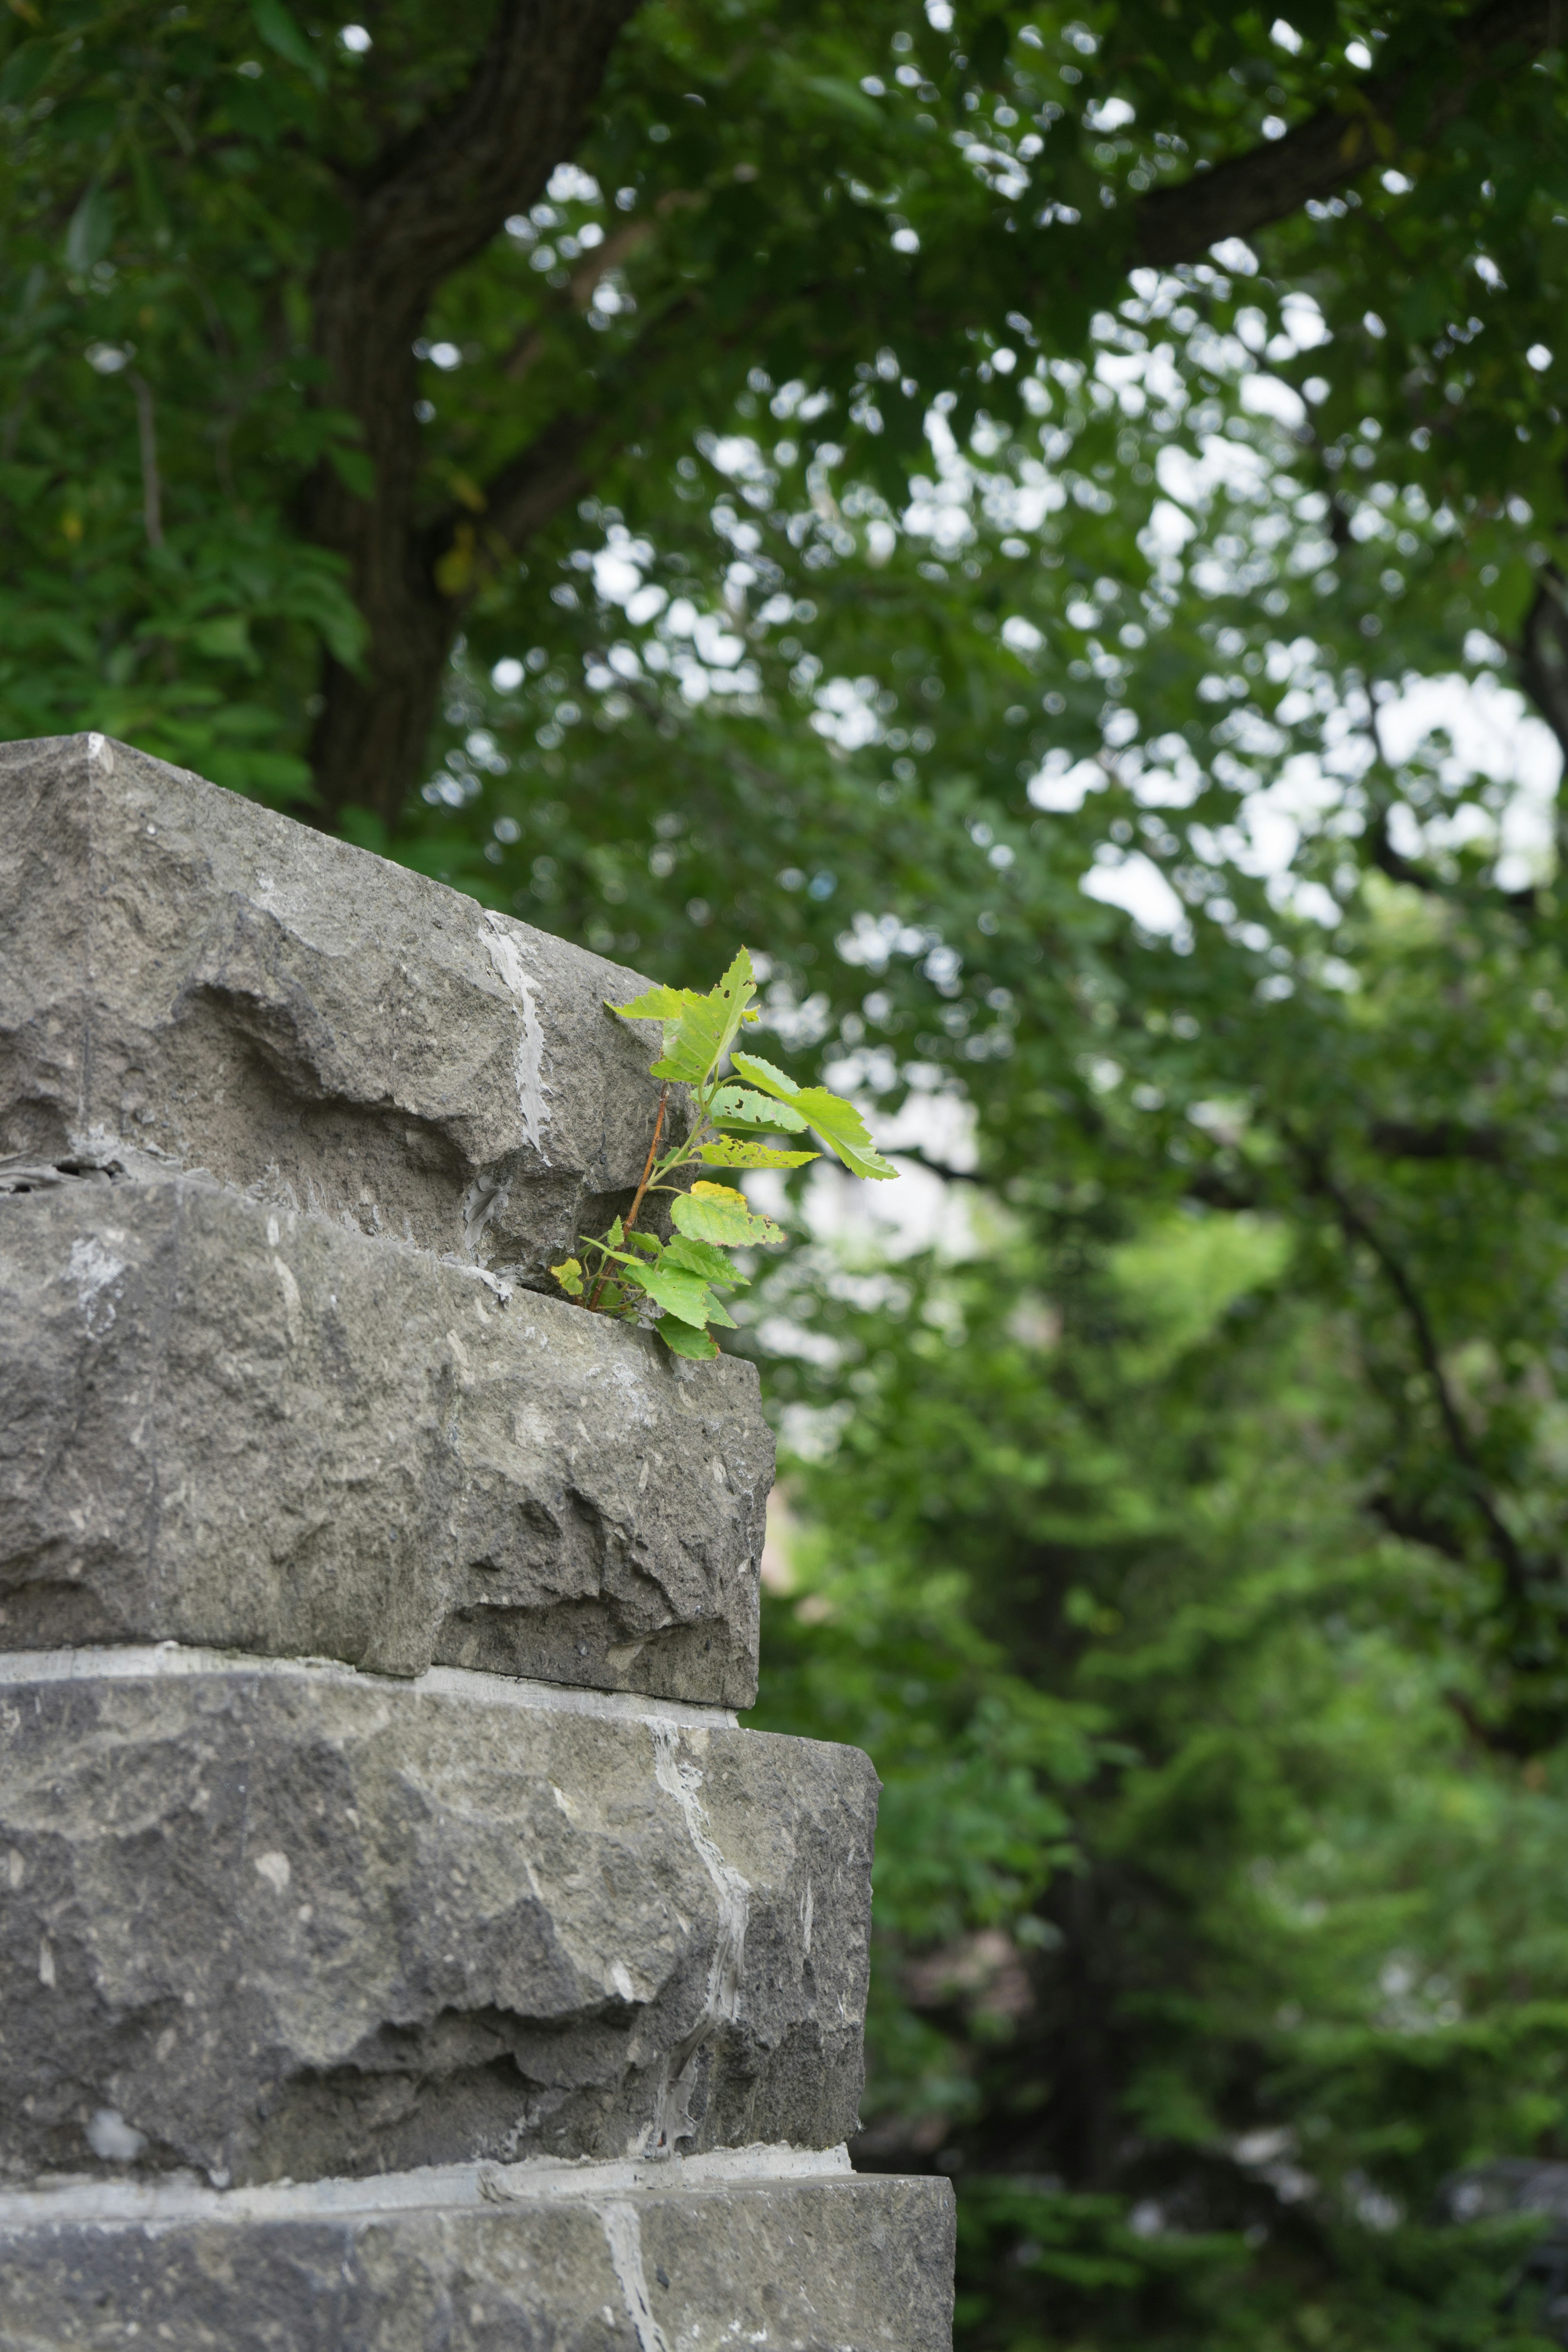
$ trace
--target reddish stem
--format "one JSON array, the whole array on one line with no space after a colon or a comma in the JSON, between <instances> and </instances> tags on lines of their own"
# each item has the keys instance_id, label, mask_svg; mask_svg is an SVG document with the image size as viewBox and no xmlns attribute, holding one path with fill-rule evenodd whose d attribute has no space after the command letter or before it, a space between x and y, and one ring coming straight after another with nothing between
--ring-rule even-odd
<instances>
[{"instance_id":1,"label":"reddish stem","mask_svg":"<svg viewBox=\"0 0 1568 2352\"><path fill-rule=\"evenodd\" d=\"M629 1234L635 1225L651 1177L666 1111L668 1088L667 1082L661 1088L654 1131L642 1174L631 1207L622 1227L623 1235ZM607 1262L593 1292L584 1303L588 1310L593 1312L609 1277Z\"/></svg>"}]
</instances>

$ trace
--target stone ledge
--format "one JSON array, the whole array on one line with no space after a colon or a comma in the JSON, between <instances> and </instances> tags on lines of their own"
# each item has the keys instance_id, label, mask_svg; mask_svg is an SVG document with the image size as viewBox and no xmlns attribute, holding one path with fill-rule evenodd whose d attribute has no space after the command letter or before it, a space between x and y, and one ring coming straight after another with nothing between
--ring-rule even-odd
<instances>
[{"instance_id":1,"label":"stone ledge","mask_svg":"<svg viewBox=\"0 0 1568 2352\"><path fill-rule=\"evenodd\" d=\"M765 2140L828 2148L854 2130L860 2084L876 1778L858 1751L757 1733L484 1701L324 1668L33 1679L14 1661L0 1693L7 1762L0 1794L0 2175L16 2184L89 2169L106 2180L195 2169L221 2186L540 2155L606 2158Z\"/></svg>"},{"instance_id":2,"label":"stone ledge","mask_svg":"<svg viewBox=\"0 0 1568 2352\"><path fill-rule=\"evenodd\" d=\"M689 1366L653 1338L522 1289L504 1298L473 1270L184 1179L64 1183L0 1201L0 1647L160 1640L342 1659L383 1672L416 1674L435 1662L735 1706L755 1697L759 1561L773 1457L752 1365L735 1358Z\"/></svg>"},{"instance_id":3,"label":"stone ledge","mask_svg":"<svg viewBox=\"0 0 1568 2352\"><path fill-rule=\"evenodd\" d=\"M732 2352L737 2341L782 2352L949 2352L954 2207L946 2181L850 2177L810 2181L691 2186L565 2200L541 2196L503 2207L440 2206L375 2215L109 2225L81 2221L0 2229L0 2352L119 2352L130 2331L195 2352L340 2352L350 2344L374 2344L377 2352L512 2352L523 2345L566 2352Z\"/></svg>"},{"instance_id":4,"label":"stone ledge","mask_svg":"<svg viewBox=\"0 0 1568 2352\"><path fill-rule=\"evenodd\" d=\"M104 1164L156 1152L167 1162L442 1253L458 1251L540 1285L584 1223L597 1232L638 1179L653 1129L658 1087L647 1075L656 1027L635 1033L604 1010L647 985L639 976L495 912L453 890L97 735L0 745L0 1157Z\"/></svg>"}]
</instances>

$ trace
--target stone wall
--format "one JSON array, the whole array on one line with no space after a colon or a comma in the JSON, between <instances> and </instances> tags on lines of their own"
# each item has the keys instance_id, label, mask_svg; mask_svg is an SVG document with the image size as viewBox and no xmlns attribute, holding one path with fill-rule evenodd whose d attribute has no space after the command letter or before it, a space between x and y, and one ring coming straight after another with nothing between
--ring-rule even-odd
<instances>
[{"instance_id":1,"label":"stone wall","mask_svg":"<svg viewBox=\"0 0 1568 2352\"><path fill-rule=\"evenodd\" d=\"M646 1040L603 1009L639 978L98 736L0 748L0 2352L152 2341L240 2352L539 2347L698 2352L739 2341L817 2352L936 2352L950 2341L952 2201L945 2182L854 2177L844 2149L860 2092L876 1779L859 1752L738 1729L755 1691L758 1569L773 1450L749 1364L692 1364L551 1294L547 1265L630 1196L655 1117Z\"/></svg>"}]
</instances>

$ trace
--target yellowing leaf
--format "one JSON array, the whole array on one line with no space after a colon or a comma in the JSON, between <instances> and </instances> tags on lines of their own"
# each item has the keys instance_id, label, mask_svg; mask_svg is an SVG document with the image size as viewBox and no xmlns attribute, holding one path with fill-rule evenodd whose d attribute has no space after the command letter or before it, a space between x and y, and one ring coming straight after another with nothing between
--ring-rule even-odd
<instances>
[{"instance_id":1,"label":"yellowing leaf","mask_svg":"<svg viewBox=\"0 0 1568 2352\"><path fill-rule=\"evenodd\" d=\"M671 1208L671 1218L679 1233L726 1247L783 1244L787 1238L784 1229L772 1220L752 1211L742 1193L732 1188L699 1180L688 1193L677 1194Z\"/></svg>"},{"instance_id":2,"label":"yellowing leaf","mask_svg":"<svg viewBox=\"0 0 1568 2352\"><path fill-rule=\"evenodd\" d=\"M698 1156L705 1164L715 1167L765 1169L795 1168L813 1160L821 1155L812 1151L785 1151L747 1138L721 1137L718 1140L700 1146Z\"/></svg>"}]
</instances>

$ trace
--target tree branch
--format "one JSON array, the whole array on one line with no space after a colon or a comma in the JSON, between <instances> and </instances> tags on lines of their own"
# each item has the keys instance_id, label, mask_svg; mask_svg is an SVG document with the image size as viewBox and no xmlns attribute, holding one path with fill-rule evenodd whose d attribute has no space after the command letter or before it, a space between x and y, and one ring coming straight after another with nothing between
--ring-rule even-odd
<instances>
[{"instance_id":1,"label":"tree branch","mask_svg":"<svg viewBox=\"0 0 1568 2352\"><path fill-rule=\"evenodd\" d=\"M1135 260L1145 266L1164 268L1200 258L1221 238L1247 236L1299 210L1310 199L1322 199L1405 148L1426 143L1461 113L1478 83L1499 77L1552 41L1556 0L1496 0L1458 22L1430 14L1424 19L1426 46L1453 50L1460 69L1437 88L1416 123L1403 118L1420 68L1406 64L1358 81L1342 101L1321 110L1279 140L1143 196L1135 209Z\"/></svg>"},{"instance_id":2,"label":"tree branch","mask_svg":"<svg viewBox=\"0 0 1568 2352\"><path fill-rule=\"evenodd\" d=\"M1517 1540L1499 1513L1447 1379L1436 1335L1424 1302L1404 1265L1366 1215L1331 1175L1325 1156L1314 1146L1298 1143L1310 1190L1330 1202L1347 1238L1360 1243L1374 1258L1405 1317L1422 1369L1429 1381L1450 1451L1462 1470L1472 1504L1484 1525L1509 1597L1517 1608L1527 1608L1531 1598L1529 1569Z\"/></svg>"},{"instance_id":3,"label":"tree branch","mask_svg":"<svg viewBox=\"0 0 1568 2352\"><path fill-rule=\"evenodd\" d=\"M1509 1155L1509 1139L1505 1130L1496 1126L1470 1127L1451 1118L1423 1124L1393 1120L1373 1120L1368 1131L1370 1146L1384 1157L1437 1160L1469 1159L1495 1165L1505 1165Z\"/></svg>"}]
</instances>

